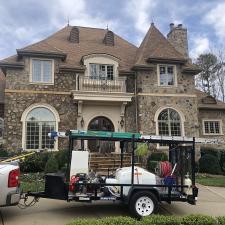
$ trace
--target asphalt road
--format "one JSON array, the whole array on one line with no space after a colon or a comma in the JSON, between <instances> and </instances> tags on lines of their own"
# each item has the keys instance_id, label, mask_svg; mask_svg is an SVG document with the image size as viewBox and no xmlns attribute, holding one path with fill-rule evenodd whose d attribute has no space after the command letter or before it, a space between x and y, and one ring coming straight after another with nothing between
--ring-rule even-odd
<instances>
[{"instance_id":1,"label":"asphalt road","mask_svg":"<svg viewBox=\"0 0 225 225\"><path fill-rule=\"evenodd\" d=\"M40 201L33 207L22 210L17 207L10 207L1 209L4 219L5 225L64 225L69 222L77 218L99 218L111 216L128 216L129 213L126 207L117 203L112 204L107 202L102 203L98 202L92 204L86 203L78 203L72 202L68 203L63 201L57 200L40 199ZM225 188L199 186L200 190L199 195L199 199L197 205L193 206L186 203L179 203L179 202L169 205L166 203L161 204L159 212L160 214L173 215L200 214L215 216L225 215Z\"/></svg>"}]
</instances>

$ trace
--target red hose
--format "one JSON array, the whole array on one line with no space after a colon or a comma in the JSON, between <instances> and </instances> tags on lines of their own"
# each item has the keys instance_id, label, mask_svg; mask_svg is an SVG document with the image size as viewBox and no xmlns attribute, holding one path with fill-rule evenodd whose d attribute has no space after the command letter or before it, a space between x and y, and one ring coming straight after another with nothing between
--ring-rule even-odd
<instances>
[{"instance_id":1,"label":"red hose","mask_svg":"<svg viewBox=\"0 0 225 225\"><path fill-rule=\"evenodd\" d=\"M159 176L162 177L170 176L172 172L172 166L170 162L168 161L163 161L159 162L160 173Z\"/></svg>"}]
</instances>

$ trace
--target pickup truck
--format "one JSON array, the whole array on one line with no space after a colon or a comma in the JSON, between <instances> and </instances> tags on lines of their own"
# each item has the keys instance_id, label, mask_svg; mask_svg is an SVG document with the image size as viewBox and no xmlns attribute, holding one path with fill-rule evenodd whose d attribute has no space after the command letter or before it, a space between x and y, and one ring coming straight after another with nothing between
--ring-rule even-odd
<instances>
[{"instance_id":1,"label":"pickup truck","mask_svg":"<svg viewBox=\"0 0 225 225\"><path fill-rule=\"evenodd\" d=\"M8 206L17 205L20 200L21 194L19 178L20 173L19 166L15 163L0 163L0 207L4 206Z\"/></svg>"}]
</instances>

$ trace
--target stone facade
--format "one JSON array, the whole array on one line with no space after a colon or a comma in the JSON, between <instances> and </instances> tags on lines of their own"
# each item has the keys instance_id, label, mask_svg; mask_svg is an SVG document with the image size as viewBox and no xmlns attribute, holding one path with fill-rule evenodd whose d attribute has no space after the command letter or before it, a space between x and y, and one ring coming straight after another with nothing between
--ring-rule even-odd
<instances>
[{"instance_id":1,"label":"stone facade","mask_svg":"<svg viewBox=\"0 0 225 225\"><path fill-rule=\"evenodd\" d=\"M107 117L113 123L115 131L139 132L146 134L158 134L157 116L164 108L171 108L177 111L181 120L181 135L192 137L206 137L202 132L202 118L215 119L221 119L223 127L225 123L225 107L219 110L206 109L200 109L199 106L198 96L195 89L194 76L197 70L191 66L188 58L187 30L180 26L176 27L172 27L168 35L168 42L163 35L154 27L154 23L150 29L144 40L145 44L141 45L140 50L134 46L128 45L126 41L117 48L117 43L122 40L115 37L115 46L102 46L100 40L93 39L93 42L98 43L97 47L90 44L92 51L88 54L85 45L85 54L77 56L81 49L81 45L78 52L66 49L68 56L68 61L66 62L56 57L41 56L54 61L54 84L44 85L30 83L31 65L32 56L24 56L19 60L25 65L18 67L17 61L17 68L8 66L5 70L6 74L5 107L4 111L5 117L5 133L4 131L6 150L19 149L23 148L22 137L25 131L21 119L25 111L33 105L39 105L46 104L53 108L57 112L60 121L58 125L58 131L64 131L70 129L88 129L89 123L98 116L103 117ZM97 89L81 90L77 88L82 80L77 79L89 76L89 63L112 65L116 68L115 81L95 80L85 84L88 86L93 85ZM171 86L159 86L159 65L172 65L175 71L175 84ZM112 85L118 86L122 76L126 78L126 89L122 92L113 91ZM64 40L62 48L68 44L72 49L72 44L67 42L68 38L60 36L59 40ZM79 62L77 62L80 66L77 70L73 70L73 60L79 58ZM58 149L62 149L66 147L64 141L59 140ZM155 48L157 54L152 56L148 59L148 50L151 49L151 54ZM139 60L135 65L135 55L129 54L137 51ZM127 50L127 55L122 59L123 55L116 56L116 53L123 53ZM154 45L160 39L161 49ZM122 65L126 68L130 68L126 71L120 70ZM154 46L144 49L146 43ZM61 69L61 65L65 66L69 72ZM224 139L224 134L217 137L223 139ZM104 89L108 82L109 89ZM151 43L145 40L150 37ZM93 36L95 39L98 35L94 33ZM101 52L101 58L96 54ZM165 54L168 58L162 58ZM31 49L29 53L36 50ZM52 43L54 44L56 40L55 38ZM77 46L79 43L72 43ZM125 46L122 50L120 46ZM216 137L212 135L207 137ZM97 32L93 28L93 32ZM132 65L128 64L132 61ZM114 50L118 48L117 52ZM106 53L113 50L113 52Z\"/></svg>"}]
</instances>

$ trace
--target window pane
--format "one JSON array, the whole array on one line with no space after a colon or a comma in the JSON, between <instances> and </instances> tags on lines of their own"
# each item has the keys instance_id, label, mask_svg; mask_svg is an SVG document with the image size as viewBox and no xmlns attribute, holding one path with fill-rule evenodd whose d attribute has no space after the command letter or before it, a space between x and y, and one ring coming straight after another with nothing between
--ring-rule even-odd
<instances>
[{"instance_id":1,"label":"window pane","mask_svg":"<svg viewBox=\"0 0 225 225\"><path fill-rule=\"evenodd\" d=\"M171 129L171 136L181 136L180 123L178 122L171 122L171 127L170 125Z\"/></svg>"},{"instance_id":2,"label":"window pane","mask_svg":"<svg viewBox=\"0 0 225 225\"><path fill-rule=\"evenodd\" d=\"M35 150L39 149L39 128L40 130L39 123L37 122L27 122L26 127L26 149L37 149Z\"/></svg>"},{"instance_id":3,"label":"window pane","mask_svg":"<svg viewBox=\"0 0 225 225\"><path fill-rule=\"evenodd\" d=\"M98 79L98 65L96 64L90 64L90 78L93 79Z\"/></svg>"},{"instance_id":4,"label":"window pane","mask_svg":"<svg viewBox=\"0 0 225 225\"><path fill-rule=\"evenodd\" d=\"M44 60L43 62L42 60L43 66L43 82L49 83L52 82L52 61L48 61Z\"/></svg>"},{"instance_id":5,"label":"window pane","mask_svg":"<svg viewBox=\"0 0 225 225\"><path fill-rule=\"evenodd\" d=\"M160 122L158 123L159 129L159 135L169 136L169 127L167 122Z\"/></svg>"},{"instance_id":6,"label":"window pane","mask_svg":"<svg viewBox=\"0 0 225 225\"><path fill-rule=\"evenodd\" d=\"M160 85L165 86L174 85L174 66L160 66L159 68L160 72L159 76L160 82L159 81Z\"/></svg>"},{"instance_id":7,"label":"window pane","mask_svg":"<svg viewBox=\"0 0 225 225\"><path fill-rule=\"evenodd\" d=\"M109 80L113 80L113 66L112 65L108 65L107 68L107 79Z\"/></svg>"},{"instance_id":8,"label":"window pane","mask_svg":"<svg viewBox=\"0 0 225 225\"><path fill-rule=\"evenodd\" d=\"M220 133L220 131L219 122L217 122L219 121L215 122L215 133L218 133L216 134Z\"/></svg>"},{"instance_id":9,"label":"window pane","mask_svg":"<svg viewBox=\"0 0 225 225\"><path fill-rule=\"evenodd\" d=\"M32 82L41 82L41 61L39 60L32 60Z\"/></svg>"},{"instance_id":10,"label":"window pane","mask_svg":"<svg viewBox=\"0 0 225 225\"><path fill-rule=\"evenodd\" d=\"M205 133L208 134L220 134L220 125L219 121L204 121L204 125Z\"/></svg>"},{"instance_id":11,"label":"window pane","mask_svg":"<svg viewBox=\"0 0 225 225\"><path fill-rule=\"evenodd\" d=\"M55 123L53 122L43 122L42 125L42 132L41 136L42 140L42 149L53 149L54 147L54 140L52 140L52 139L48 137L48 133L50 133L50 132L55 130Z\"/></svg>"},{"instance_id":12,"label":"window pane","mask_svg":"<svg viewBox=\"0 0 225 225\"><path fill-rule=\"evenodd\" d=\"M99 69L100 67L99 72L99 79L104 80L106 79L106 66L104 65L99 65Z\"/></svg>"},{"instance_id":13,"label":"window pane","mask_svg":"<svg viewBox=\"0 0 225 225\"><path fill-rule=\"evenodd\" d=\"M55 121L55 117L53 113L49 110L47 108L39 107L37 108L36 108L30 111L27 116L26 120L29 121Z\"/></svg>"}]
</instances>

